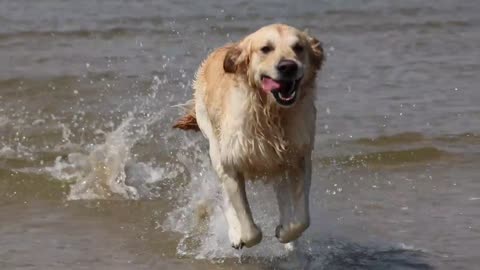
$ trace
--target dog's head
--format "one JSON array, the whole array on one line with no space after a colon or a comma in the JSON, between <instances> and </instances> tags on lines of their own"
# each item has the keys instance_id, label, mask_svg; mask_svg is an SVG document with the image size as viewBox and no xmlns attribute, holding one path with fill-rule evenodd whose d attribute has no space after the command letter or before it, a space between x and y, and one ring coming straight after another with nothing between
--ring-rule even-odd
<instances>
[{"instance_id":1,"label":"dog's head","mask_svg":"<svg viewBox=\"0 0 480 270\"><path fill-rule=\"evenodd\" d=\"M255 89L263 92L271 102L275 102L281 106L286 107L292 106L300 96L300 91L310 91L308 86L314 82L317 71L321 68L324 58L323 49L320 42L306 33L289 26L280 24L275 24L264 27L228 48L224 61L224 70L229 73L240 73L244 74L250 85Z\"/></svg>"}]
</instances>

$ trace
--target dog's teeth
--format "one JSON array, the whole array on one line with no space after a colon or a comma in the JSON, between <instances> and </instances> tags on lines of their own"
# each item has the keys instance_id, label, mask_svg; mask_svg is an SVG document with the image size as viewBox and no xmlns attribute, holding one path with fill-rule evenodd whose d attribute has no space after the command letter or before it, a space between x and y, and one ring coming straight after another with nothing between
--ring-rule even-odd
<instances>
[{"instance_id":1,"label":"dog's teeth","mask_svg":"<svg viewBox=\"0 0 480 270\"><path fill-rule=\"evenodd\" d=\"M279 95L281 99L285 100L289 100L293 98L296 94L296 91L294 91L288 96L284 96L283 93L280 92Z\"/></svg>"},{"instance_id":2,"label":"dog's teeth","mask_svg":"<svg viewBox=\"0 0 480 270\"><path fill-rule=\"evenodd\" d=\"M295 80L292 84L291 89L290 87L289 92L292 92L295 88L296 84Z\"/></svg>"}]
</instances>

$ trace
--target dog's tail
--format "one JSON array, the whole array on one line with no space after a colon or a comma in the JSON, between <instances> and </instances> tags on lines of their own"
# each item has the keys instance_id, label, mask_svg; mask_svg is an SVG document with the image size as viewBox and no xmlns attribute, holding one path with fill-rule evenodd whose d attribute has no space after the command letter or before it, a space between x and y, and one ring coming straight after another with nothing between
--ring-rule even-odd
<instances>
[{"instance_id":1,"label":"dog's tail","mask_svg":"<svg viewBox=\"0 0 480 270\"><path fill-rule=\"evenodd\" d=\"M200 129L197 123L195 112L195 107L193 99L186 104L181 105L181 106L186 107L186 113L184 116L177 120L173 126L173 128L176 128L186 130L200 131Z\"/></svg>"}]
</instances>

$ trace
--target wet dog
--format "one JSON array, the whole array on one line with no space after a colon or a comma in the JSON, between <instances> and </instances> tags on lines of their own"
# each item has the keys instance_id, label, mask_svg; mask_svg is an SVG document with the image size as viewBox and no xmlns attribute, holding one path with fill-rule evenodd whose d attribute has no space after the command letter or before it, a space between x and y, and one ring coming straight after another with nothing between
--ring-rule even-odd
<instances>
[{"instance_id":1,"label":"wet dog","mask_svg":"<svg viewBox=\"0 0 480 270\"><path fill-rule=\"evenodd\" d=\"M224 211L229 227L229 237L234 248L251 247L259 243L262 238L262 233L253 220L245 189L245 179L255 179L262 178L274 185L280 212L280 223L275 230L275 234L281 243L288 243L298 238L309 226L309 192L311 180L311 154L314 144L316 110L314 105L315 91L315 78L323 63L324 55L321 43L315 38L304 32L283 24L273 24L262 28L233 44L226 45L213 51L201 65L196 74L194 85L194 105L186 115L177 121L174 127L189 130L201 130L209 142L209 152L212 164L222 185L225 197L225 207Z\"/></svg>"}]
</instances>

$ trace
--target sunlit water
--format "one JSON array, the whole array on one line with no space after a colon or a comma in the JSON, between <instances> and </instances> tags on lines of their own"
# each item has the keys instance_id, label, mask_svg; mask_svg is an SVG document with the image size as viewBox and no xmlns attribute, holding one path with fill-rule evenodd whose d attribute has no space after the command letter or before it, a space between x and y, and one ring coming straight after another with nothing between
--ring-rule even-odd
<instances>
[{"instance_id":1,"label":"sunlit water","mask_svg":"<svg viewBox=\"0 0 480 270\"><path fill-rule=\"evenodd\" d=\"M145 1L23 1L0 1L0 70L0 269L431 269L476 269L480 263L480 182L480 89L480 5L475 1L327 1L254 2L237 1L221 4L215 1L156 3ZM311 202L312 225L290 253L273 237L278 215L273 191L262 183L248 184L248 193L256 220L264 234L264 240L256 247L239 251L232 249L228 240L226 223L221 210L221 193L207 154L207 144L200 134L171 130L171 124L182 112L181 105L191 97L191 82L198 64L214 48L244 35L265 24L281 21L306 29L323 41L328 58L320 79L317 100L318 115Z\"/></svg>"}]
</instances>

